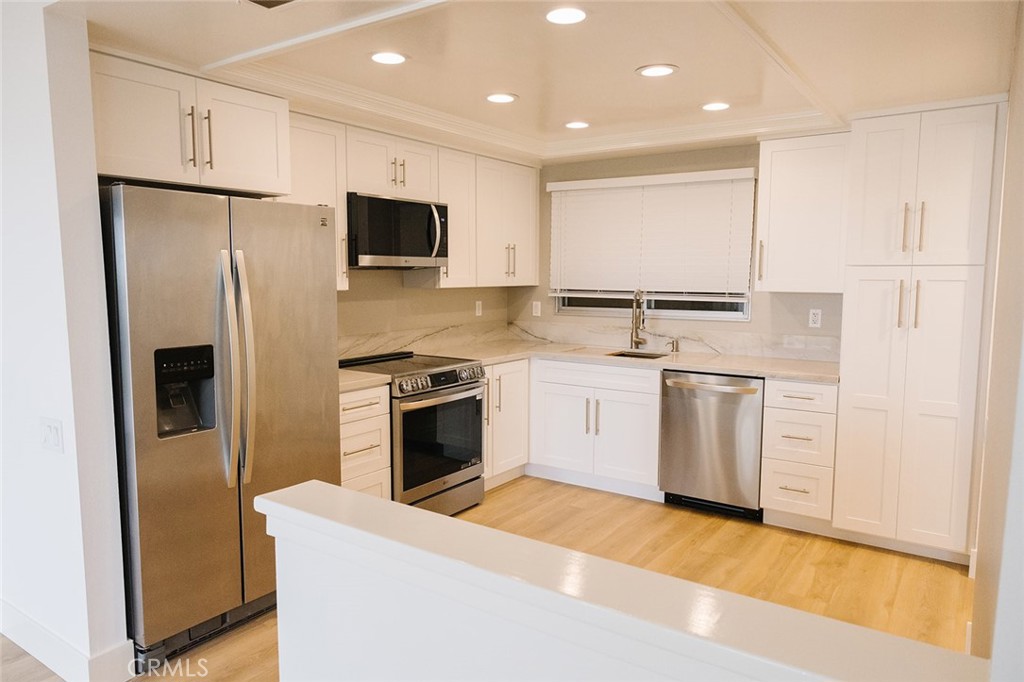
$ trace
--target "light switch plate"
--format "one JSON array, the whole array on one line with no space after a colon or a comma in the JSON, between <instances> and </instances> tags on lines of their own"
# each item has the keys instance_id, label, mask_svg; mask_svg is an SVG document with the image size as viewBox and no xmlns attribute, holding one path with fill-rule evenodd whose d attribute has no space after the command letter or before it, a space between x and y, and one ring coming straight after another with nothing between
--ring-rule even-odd
<instances>
[{"instance_id":1,"label":"light switch plate","mask_svg":"<svg viewBox=\"0 0 1024 682\"><path fill-rule=\"evenodd\" d=\"M482 301L476 301L475 304L475 315L478 316L482 316Z\"/></svg>"},{"instance_id":2,"label":"light switch plate","mask_svg":"<svg viewBox=\"0 0 1024 682\"><path fill-rule=\"evenodd\" d=\"M541 302L535 300L532 304L532 315L535 317L541 317Z\"/></svg>"}]
</instances>

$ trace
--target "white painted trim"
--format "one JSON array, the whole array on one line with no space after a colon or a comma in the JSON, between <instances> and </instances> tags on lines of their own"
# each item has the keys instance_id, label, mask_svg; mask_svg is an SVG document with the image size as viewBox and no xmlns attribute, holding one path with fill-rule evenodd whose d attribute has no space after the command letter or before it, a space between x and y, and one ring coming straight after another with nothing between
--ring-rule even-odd
<instances>
[{"instance_id":1,"label":"white painted trim","mask_svg":"<svg viewBox=\"0 0 1024 682\"><path fill-rule=\"evenodd\" d=\"M851 113L849 117L850 121L862 119L923 112L928 111L964 107L987 104L996 104L1008 102L1008 93L999 93L997 94L952 100L946 100L933 102L912 104L907 106L876 110L871 110Z\"/></svg>"},{"instance_id":2,"label":"white painted trim","mask_svg":"<svg viewBox=\"0 0 1024 682\"><path fill-rule=\"evenodd\" d=\"M814 534L851 542L962 565L968 565L969 559L968 554L929 547L897 540L872 536L867 534L843 530L834 528L829 520L816 519L781 511L765 509L763 520L765 524Z\"/></svg>"},{"instance_id":3,"label":"white painted trim","mask_svg":"<svg viewBox=\"0 0 1024 682\"><path fill-rule=\"evenodd\" d=\"M90 658L71 644L34 620L6 601L0 600L0 619L3 635L40 661L45 661L54 673L66 680L88 680L92 682L124 682L134 677L134 643L127 639L112 648Z\"/></svg>"},{"instance_id":4,"label":"white painted trim","mask_svg":"<svg viewBox=\"0 0 1024 682\"><path fill-rule=\"evenodd\" d=\"M547 192L573 190L614 188L676 184L743 179L753 179L755 172L755 168L738 168L732 169L663 174L570 181L551 182L546 185Z\"/></svg>"},{"instance_id":5,"label":"white painted trim","mask_svg":"<svg viewBox=\"0 0 1024 682\"><path fill-rule=\"evenodd\" d=\"M974 580L976 577L977 565L978 551L976 546L970 550L969 557L969 565L968 578Z\"/></svg>"},{"instance_id":6,"label":"white painted trim","mask_svg":"<svg viewBox=\"0 0 1024 682\"><path fill-rule=\"evenodd\" d=\"M525 468L526 475L619 494L656 502L664 502L664 493L655 486L609 478L593 474L567 470L541 464L529 463Z\"/></svg>"},{"instance_id":7,"label":"white painted trim","mask_svg":"<svg viewBox=\"0 0 1024 682\"><path fill-rule=\"evenodd\" d=\"M405 5L391 8L326 28L234 55L200 67L203 73L229 66L272 56L278 53L296 48L304 44L340 34L351 30L411 13L443 3L448 0L421 0Z\"/></svg>"}]
</instances>

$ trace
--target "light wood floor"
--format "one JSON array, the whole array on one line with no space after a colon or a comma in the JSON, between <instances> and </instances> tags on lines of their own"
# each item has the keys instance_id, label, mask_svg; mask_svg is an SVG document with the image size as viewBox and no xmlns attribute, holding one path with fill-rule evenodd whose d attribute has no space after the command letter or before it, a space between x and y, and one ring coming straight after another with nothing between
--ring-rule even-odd
<instances>
[{"instance_id":1,"label":"light wood floor","mask_svg":"<svg viewBox=\"0 0 1024 682\"><path fill-rule=\"evenodd\" d=\"M967 568L725 517L693 511L525 476L488 492L484 503L459 515L460 519L715 587L960 651L964 649L966 624L972 610L973 582L967 578ZM160 679L277 682L276 613L272 612L184 654L178 670L209 671L202 677L160 675ZM59 682L59 678L2 636L1 682Z\"/></svg>"}]
</instances>

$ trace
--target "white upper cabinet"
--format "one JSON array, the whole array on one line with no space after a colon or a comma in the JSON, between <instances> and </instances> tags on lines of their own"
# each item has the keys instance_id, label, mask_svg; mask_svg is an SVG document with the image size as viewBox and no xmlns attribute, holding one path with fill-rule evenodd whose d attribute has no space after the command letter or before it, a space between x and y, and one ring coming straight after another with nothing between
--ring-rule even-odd
<instances>
[{"instance_id":1,"label":"white upper cabinet","mask_svg":"<svg viewBox=\"0 0 1024 682\"><path fill-rule=\"evenodd\" d=\"M755 290L771 292L842 293L844 271L843 231L848 172L849 132L761 142L758 186Z\"/></svg>"},{"instance_id":2,"label":"white upper cabinet","mask_svg":"<svg viewBox=\"0 0 1024 682\"><path fill-rule=\"evenodd\" d=\"M538 251L539 237L538 193L539 189L537 169L478 156L477 167L477 286L510 286L537 285L539 281Z\"/></svg>"},{"instance_id":3,"label":"white upper cabinet","mask_svg":"<svg viewBox=\"0 0 1024 682\"><path fill-rule=\"evenodd\" d=\"M93 52L91 58L94 116L98 172L102 175L239 190L264 194L286 194L290 191L289 120L287 100L236 88Z\"/></svg>"},{"instance_id":4,"label":"white upper cabinet","mask_svg":"<svg viewBox=\"0 0 1024 682\"><path fill-rule=\"evenodd\" d=\"M337 290L348 290L346 178L346 129L344 125L306 116L292 114L290 127L292 192L282 200L295 203L328 205L335 208L336 241L337 247Z\"/></svg>"},{"instance_id":5,"label":"white upper cabinet","mask_svg":"<svg viewBox=\"0 0 1024 682\"><path fill-rule=\"evenodd\" d=\"M846 252L848 265L928 264L961 265L984 264L985 258L995 143L996 105L976 106L854 121L851 136L851 191Z\"/></svg>"},{"instance_id":6,"label":"white upper cabinet","mask_svg":"<svg viewBox=\"0 0 1024 682\"><path fill-rule=\"evenodd\" d=\"M348 128L347 140L348 191L366 194L433 202L438 201L438 148L432 145L359 128Z\"/></svg>"}]
</instances>

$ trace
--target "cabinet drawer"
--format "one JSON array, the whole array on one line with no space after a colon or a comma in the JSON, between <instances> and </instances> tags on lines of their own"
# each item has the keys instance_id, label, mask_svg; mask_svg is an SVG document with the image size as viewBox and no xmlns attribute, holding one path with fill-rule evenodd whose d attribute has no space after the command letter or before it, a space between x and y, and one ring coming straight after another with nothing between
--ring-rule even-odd
<instances>
[{"instance_id":1,"label":"cabinet drawer","mask_svg":"<svg viewBox=\"0 0 1024 682\"><path fill-rule=\"evenodd\" d=\"M793 513L827 520L831 520L832 504L833 468L769 459L762 459L760 504L763 508Z\"/></svg>"},{"instance_id":2,"label":"cabinet drawer","mask_svg":"<svg viewBox=\"0 0 1024 682\"><path fill-rule=\"evenodd\" d=\"M603 365L590 363L543 360L535 360L531 371L531 377L534 381L593 388L660 394L660 378L661 374L659 369L638 369L626 367Z\"/></svg>"},{"instance_id":3,"label":"cabinet drawer","mask_svg":"<svg viewBox=\"0 0 1024 682\"><path fill-rule=\"evenodd\" d=\"M392 496L392 469L389 467L379 471L356 477L343 482L342 487L364 493L387 500L391 500Z\"/></svg>"},{"instance_id":4,"label":"cabinet drawer","mask_svg":"<svg viewBox=\"0 0 1024 682\"><path fill-rule=\"evenodd\" d=\"M344 424L365 418L389 413L390 390L388 386L383 386L344 393L339 396L340 418L340 423Z\"/></svg>"},{"instance_id":5,"label":"cabinet drawer","mask_svg":"<svg viewBox=\"0 0 1024 682\"><path fill-rule=\"evenodd\" d=\"M837 404L837 386L833 384L827 384L783 381L768 379L765 383L765 407L786 408L809 411L835 413Z\"/></svg>"},{"instance_id":6,"label":"cabinet drawer","mask_svg":"<svg viewBox=\"0 0 1024 682\"><path fill-rule=\"evenodd\" d=\"M762 457L828 467L832 467L834 463L835 445L836 416L832 414L766 407L764 413Z\"/></svg>"},{"instance_id":7,"label":"cabinet drawer","mask_svg":"<svg viewBox=\"0 0 1024 682\"><path fill-rule=\"evenodd\" d=\"M341 474L343 482L351 478L374 472L391 465L390 415L386 414L341 425Z\"/></svg>"}]
</instances>

